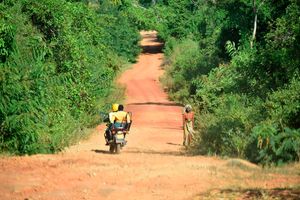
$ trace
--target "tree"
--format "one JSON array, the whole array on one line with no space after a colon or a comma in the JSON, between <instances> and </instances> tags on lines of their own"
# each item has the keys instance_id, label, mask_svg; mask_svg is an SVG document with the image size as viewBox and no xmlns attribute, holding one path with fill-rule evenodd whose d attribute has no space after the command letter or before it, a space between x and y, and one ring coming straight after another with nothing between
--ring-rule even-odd
<instances>
[{"instance_id":1,"label":"tree","mask_svg":"<svg viewBox=\"0 0 300 200\"><path fill-rule=\"evenodd\" d=\"M256 38L257 27L258 13L259 10L263 4L264 4L265 0L262 0L257 6L258 1L257 3L257 0L253 0L253 5L254 21L253 30L252 37L250 43L251 48L253 48L253 44Z\"/></svg>"}]
</instances>

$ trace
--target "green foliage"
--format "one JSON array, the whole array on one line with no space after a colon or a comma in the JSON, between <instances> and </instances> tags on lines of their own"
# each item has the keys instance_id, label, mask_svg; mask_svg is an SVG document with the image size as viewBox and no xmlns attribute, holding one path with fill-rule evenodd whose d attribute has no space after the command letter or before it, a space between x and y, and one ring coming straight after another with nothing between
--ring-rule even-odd
<instances>
[{"instance_id":1,"label":"green foliage","mask_svg":"<svg viewBox=\"0 0 300 200\"><path fill-rule=\"evenodd\" d=\"M106 45L111 47L114 51L118 53L118 55L129 60L129 61L134 62L136 57L140 52L139 44L140 38L137 25L138 17L134 15L139 9L135 8L130 1L112 1L106 0L101 2L100 7L98 11L100 16L103 20L100 26L104 28L109 33L106 37Z\"/></svg>"},{"instance_id":2,"label":"green foliage","mask_svg":"<svg viewBox=\"0 0 300 200\"><path fill-rule=\"evenodd\" d=\"M252 135L253 139L257 144L258 152L258 156L254 158L253 162L260 162L264 164L269 164L276 161L277 164L281 164L285 162L299 161L300 157L300 130L285 128L280 132L274 125L264 123L254 127Z\"/></svg>"},{"instance_id":3,"label":"green foliage","mask_svg":"<svg viewBox=\"0 0 300 200\"><path fill-rule=\"evenodd\" d=\"M257 150L258 157L249 156L254 161L266 164L273 162L280 164L284 162L299 161L300 157L300 120L299 122L300 114L300 96L299 89L300 83L299 79L293 79L291 83L288 86L270 94L268 100L265 102L264 106L268 116L266 120L255 126L252 131L252 142L257 143L258 152Z\"/></svg>"},{"instance_id":4,"label":"green foliage","mask_svg":"<svg viewBox=\"0 0 300 200\"><path fill-rule=\"evenodd\" d=\"M190 39L186 39L179 41L175 39L169 39L165 46L165 52L167 56L166 65L170 65L170 67L166 67L167 71L166 78L170 77L174 78L171 84L167 85L168 89L171 93L171 98L174 94L174 99L176 99L185 102L190 98L190 95L195 95L196 91L196 83L199 76L206 75L210 72L211 69L215 67L218 63L218 59L214 49L206 50L200 50L197 42Z\"/></svg>"},{"instance_id":5,"label":"green foliage","mask_svg":"<svg viewBox=\"0 0 300 200\"><path fill-rule=\"evenodd\" d=\"M0 4L0 60L1 62L5 62L7 58L11 53L13 48L13 42L15 34L15 29L12 25L8 23L8 21L12 16L8 13L3 12L4 9L6 9L6 6L2 4Z\"/></svg>"},{"instance_id":6,"label":"green foliage","mask_svg":"<svg viewBox=\"0 0 300 200\"><path fill-rule=\"evenodd\" d=\"M166 55L171 54L168 52L172 52L172 55L168 59L168 64L172 67L167 69L167 76L173 77L173 80L171 84L167 85L169 91L173 93L175 100L180 96L183 98L188 98L189 94L189 90L186 86L187 86L187 82L191 81L193 78L194 71L198 70L193 67L202 61L199 53L198 55L199 49L197 43L191 40L184 40L179 43L175 44L173 40L169 40L166 44L165 51Z\"/></svg>"},{"instance_id":7,"label":"green foliage","mask_svg":"<svg viewBox=\"0 0 300 200\"><path fill-rule=\"evenodd\" d=\"M237 52L237 48L236 47L235 42L228 41L227 40L226 45L225 47L228 53L231 57L234 57L235 56Z\"/></svg>"},{"instance_id":8,"label":"green foliage","mask_svg":"<svg viewBox=\"0 0 300 200\"><path fill-rule=\"evenodd\" d=\"M299 53L300 25L299 21L300 7L299 1L294 0L274 2L257 0L255 6L252 2L242 0L208 1L201 0L193 1L174 1L170 0L161 2L153 8L158 9L157 20L161 38L167 41L165 47L167 73L163 81L169 89L172 98L181 103L189 102L193 104L197 115L196 124L198 128L197 138L191 150L195 152L243 157L255 162L268 163L279 163L299 160L299 132L300 124L299 107L300 103L299 98L299 78L300 60ZM257 31L254 39L252 41L254 16L258 16ZM254 46L249 44L254 41Z\"/></svg>"},{"instance_id":9,"label":"green foliage","mask_svg":"<svg viewBox=\"0 0 300 200\"><path fill-rule=\"evenodd\" d=\"M299 75L297 79L292 79L291 83L275 92L269 93L269 97L265 103L265 107L270 119L274 120L273 121L278 123L282 128L286 126L296 128L300 128L300 93L299 89L300 85L300 78Z\"/></svg>"},{"instance_id":10,"label":"green foliage","mask_svg":"<svg viewBox=\"0 0 300 200\"><path fill-rule=\"evenodd\" d=\"M139 1L121 0L84 1L76 0L21 0L8 0L0 2L0 82L2 87L0 91L0 150L20 154L41 152L45 153L59 151L81 136L83 128L95 122L95 115L113 88L112 83L116 73L126 60L133 61L140 51L138 29L158 29L160 39L165 41L165 67L167 72L163 80L172 98L181 103L192 103L197 115L196 124L197 129L196 140L192 148L195 152L243 157L253 161L266 164L274 162L279 163L299 160L300 96L300 58L299 53L300 45L299 1L295 0L282 1L262 0L255 1L237 0L212 1L202 0L189 1L185 0L143 0ZM253 35L253 21L257 14L257 33Z\"/></svg>"},{"instance_id":11,"label":"green foliage","mask_svg":"<svg viewBox=\"0 0 300 200\"><path fill-rule=\"evenodd\" d=\"M137 42L139 38L137 31L128 21L126 15L117 13L113 14L104 14L94 8L89 8L87 4L79 1L43 0L39 1L29 0L17 1L11 0L0 3L1 10L0 14L7 17L1 18L0 33L1 52L0 79L1 88L0 93L0 150L20 154L49 153L59 151L83 137L85 127L93 125L99 110L103 108L106 98L113 89L113 81L116 73L128 59L132 61L139 51ZM117 30L121 32L123 39L115 40ZM112 19L110 24L106 21Z\"/></svg>"},{"instance_id":12,"label":"green foliage","mask_svg":"<svg viewBox=\"0 0 300 200\"><path fill-rule=\"evenodd\" d=\"M223 93L222 98L215 98L210 106L209 111L205 112L208 108L203 108L199 121L202 132L200 136L201 136L199 143L194 146L199 151L203 153L210 153L222 155L244 157L250 138L250 132L252 128L257 122L259 120L256 114L260 109L259 106L261 102L253 98L250 98L245 95L224 95ZM207 96L209 103L212 96Z\"/></svg>"}]
</instances>

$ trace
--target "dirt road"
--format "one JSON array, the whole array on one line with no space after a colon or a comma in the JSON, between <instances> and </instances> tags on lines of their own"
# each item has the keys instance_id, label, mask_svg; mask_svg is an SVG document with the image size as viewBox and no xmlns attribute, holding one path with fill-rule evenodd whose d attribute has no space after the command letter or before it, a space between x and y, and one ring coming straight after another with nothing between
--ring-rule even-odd
<instances>
[{"instance_id":1,"label":"dirt road","mask_svg":"<svg viewBox=\"0 0 300 200\"><path fill-rule=\"evenodd\" d=\"M128 139L128 144L122 151L120 155L112 155L108 153L108 147L104 145L103 132L103 126L96 127L95 133L89 140L72 147L61 153L54 155L39 155L20 157L0 157L0 199L8 200L15 199L19 200L32 199L52 200L78 199L95 200L134 199L138 200L167 199L192 199L203 192L233 188L249 189L258 187L263 188L288 187L299 183L299 175L271 171L267 172L256 166L244 161L226 160L214 157L194 156L186 156L182 148L181 108L168 100L159 83L159 77L163 72L160 67L164 55L158 51L155 32L142 32L144 37L142 44L145 50L140 56L137 63L120 77L119 82L125 85L127 98L125 109L132 112L134 123Z\"/></svg>"}]
</instances>

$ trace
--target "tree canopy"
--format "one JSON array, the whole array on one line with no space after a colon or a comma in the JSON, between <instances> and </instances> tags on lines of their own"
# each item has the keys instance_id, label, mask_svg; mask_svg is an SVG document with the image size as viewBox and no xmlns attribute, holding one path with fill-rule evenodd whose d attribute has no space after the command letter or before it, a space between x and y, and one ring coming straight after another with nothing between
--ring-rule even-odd
<instances>
[{"instance_id":1,"label":"tree canopy","mask_svg":"<svg viewBox=\"0 0 300 200\"><path fill-rule=\"evenodd\" d=\"M130 61L134 62L136 57L140 51L138 44L139 40L138 30L134 24L130 22L126 6L122 4L112 4L108 5L110 1L93 2L89 1L53 0L5 0L0 2L0 83L1 87L0 94L0 151L7 151L18 154L47 153L59 151L83 136L84 128L95 124L99 110L104 109L106 104L111 102L106 100L114 87L114 77L126 62Z\"/></svg>"},{"instance_id":2,"label":"tree canopy","mask_svg":"<svg viewBox=\"0 0 300 200\"><path fill-rule=\"evenodd\" d=\"M295 0L282 1L266 0L228 0L224 1L210 0L179 1L171 0L159 2L152 6L153 11L157 17L157 28L162 39L166 42L165 49L167 74L164 79L164 83L168 88L171 97L181 103L193 103L198 115L198 132L196 141L191 149L193 152L243 157L255 162L269 163L274 162L278 163L299 160L300 152L300 95L299 91L300 47L300 2Z\"/></svg>"}]
</instances>

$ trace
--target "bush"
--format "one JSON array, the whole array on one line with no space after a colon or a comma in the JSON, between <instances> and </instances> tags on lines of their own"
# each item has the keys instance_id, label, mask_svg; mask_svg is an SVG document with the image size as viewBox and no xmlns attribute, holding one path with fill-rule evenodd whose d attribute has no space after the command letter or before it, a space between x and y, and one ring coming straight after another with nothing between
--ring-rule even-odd
<instances>
[{"instance_id":1,"label":"bush","mask_svg":"<svg viewBox=\"0 0 300 200\"><path fill-rule=\"evenodd\" d=\"M3 64L9 56L13 50L13 45L15 34L15 27L8 22L12 17L10 13L4 12L8 5L0 4L0 13L1 17L0 22L0 60Z\"/></svg>"},{"instance_id":2,"label":"bush","mask_svg":"<svg viewBox=\"0 0 300 200\"><path fill-rule=\"evenodd\" d=\"M254 153L248 153L253 160L253 162L259 162L265 164L270 164L274 162L277 164L281 164L286 162L299 161L300 159L300 129L296 129L284 128L282 132L280 129L275 125L264 123L258 125L253 128L252 136L252 140L258 145L256 147L258 150L254 152L258 155L254 156L250 155Z\"/></svg>"},{"instance_id":3,"label":"bush","mask_svg":"<svg viewBox=\"0 0 300 200\"><path fill-rule=\"evenodd\" d=\"M299 121L300 107L300 96L299 89L300 83L299 79L293 79L291 83L275 92L270 93L267 101L265 102L264 107L267 112L267 119L254 127L252 131L252 141L257 144L256 157L252 155L248 154L249 158L257 162L261 162L265 164L269 164L272 162L279 164L284 162L299 161L300 157L300 125Z\"/></svg>"},{"instance_id":4,"label":"bush","mask_svg":"<svg viewBox=\"0 0 300 200\"><path fill-rule=\"evenodd\" d=\"M30 0L19 0L1 1L0 6L5 8L0 15L11 16L1 19L0 32L1 49L2 62L0 66L0 82L2 87L0 91L0 150L20 154L49 153L59 151L81 138L85 136L85 127L92 126L99 111L105 103L107 97L113 89L113 81L117 72L126 61L125 57L129 57L132 61L139 50L137 44L139 37L135 30L129 23L125 23L121 29L117 29L120 21L113 21L108 26L105 18L93 8L89 8L86 4L77 1L45 0L38 1ZM124 30L125 37L128 37L127 41L119 40L112 42L115 33L110 30ZM128 21L124 14L121 23ZM111 14L112 18L117 17Z\"/></svg>"},{"instance_id":5,"label":"bush","mask_svg":"<svg viewBox=\"0 0 300 200\"><path fill-rule=\"evenodd\" d=\"M193 104L198 117L196 123L198 129L197 138L191 150L195 152L244 157L256 162L269 163L273 162L277 163L294 161L299 159L299 101L299 69L299 45L300 33L299 22L300 5L298 1L292 0L282 2L275 4L265 1L254 9L252 3L236 0L232 1L216 2L199 0L194 2L184 1L180 2L174 1L161 2L155 7L160 11L158 15L160 36L167 41L165 47L167 70L166 81L171 97L181 103L189 102ZM257 32L252 39L254 14L258 17ZM253 14L253 9L258 12Z\"/></svg>"},{"instance_id":6,"label":"bush","mask_svg":"<svg viewBox=\"0 0 300 200\"><path fill-rule=\"evenodd\" d=\"M252 127L256 124L258 120L256 114L259 109L260 101L255 100L244 95L233 95L225 94L220 98L216 98L214 104L217 106L211 106L209 113L201 112L199 121L201 130L199 142L195 144L194 148L197 148L193 151L198 151L202 153L216 154L226 156L244 157L246 149L250 139L250 134Z\"/></svg>"}]
</instances>

